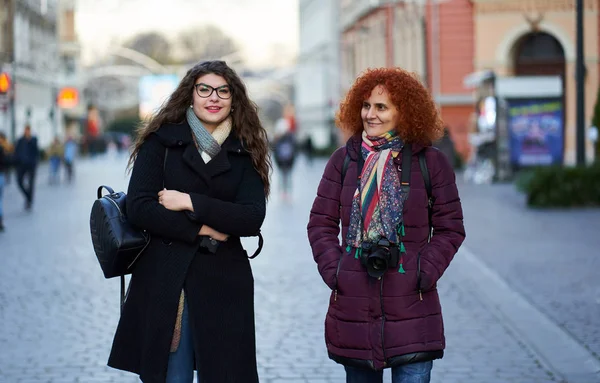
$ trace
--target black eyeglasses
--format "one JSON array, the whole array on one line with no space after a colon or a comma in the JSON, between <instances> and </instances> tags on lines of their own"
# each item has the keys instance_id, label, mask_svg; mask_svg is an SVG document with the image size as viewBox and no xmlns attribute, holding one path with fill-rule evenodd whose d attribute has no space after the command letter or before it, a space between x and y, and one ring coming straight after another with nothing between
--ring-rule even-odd
<instances>
[{"instance_id":1,"label":"black eyeglasses","mask_svg":"<svg viewBox=\"0 0 600 383\"><path fill-rule=\"evenodd\" d=\"M232 95L229 85L223 85L219 87L215 88L209 85L203 83L199 83L194 85L194 86L199 97L206 98L210 97L215 90L217 92L217 96L222 99L230 99Z\"/></svg>"}]
</instances>

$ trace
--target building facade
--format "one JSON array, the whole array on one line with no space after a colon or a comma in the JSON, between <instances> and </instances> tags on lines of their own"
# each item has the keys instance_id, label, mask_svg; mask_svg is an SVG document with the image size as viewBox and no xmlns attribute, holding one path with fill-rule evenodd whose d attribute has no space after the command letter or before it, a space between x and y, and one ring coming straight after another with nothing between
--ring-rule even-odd
<instances>
[{"instance_id":1,"label":"building facade","mask_svg":"<svg viewBox=\"0 0 600 383\"><path fill-rule=\"evenodd\" d=\"M417 74L423 81L427 81L426 52L425 8L422 2L409 2L378 0L341 0L339 4L340 8L340 15L342 91L346 92L354 80L361 72L370 67L386 67L397 66Z\"/></svg>"},{"instance_id":2,"label":"building facade","mask_svg":"<svg viewBox=\"0 0 600 383\"><path fill-rule=\"evenodd\" d=\"M473 0L474 37L474 70L492 70L499 76L553 75L562 77L564 97L564 164L575 164L576 154L576 90L575 73L576 51L576 33L575 0ZM589 127L598 90L600 67L600 21L599 4L597 0L584 0L584 60L586 69L585 84L585 125ZM592 143L587 139L586 150L587 157L590 161L593 156Z\"/></svg>"},{"instance_id":3,"label":"building facade","mask_svg":"<svg viewBox=\"0 0 600 383\"><path fill-rule=\"evenodd\" d=\"M58 50L57 30L59 9L57 0L9 0L5 2L3 21L5 26L3 44L9 52L3 55L3 69L12 75L12 98L10 106L1 112L0 119L12 140L19 137L27 124L31 125L33 132L38 136L41 148L49 145L53 137L59 133L61 114L56 105L56 97L59 85L60 64Z\"/></svg>"},{"instance_id":4,"label":"building facade","mask_svg":"<svg viewBox=\"0 0 600 383\"><path fill-rule=\"evenodd\" d=\"M59 67L59 82L62 89L66 88L73 89L76 93L77 101L71 105L59 106L64 117L63 122L64 128L63 133L73 136L78 136L82 127L78 123L86 113L87 106L83 97L84 93L83 91L84 87L81 64L81 46L77 34L75 18L76 14L76 0L59 0L58 29L58 50L60 66Z\"/></svg>"},{"instance_id":5,"label":"building facade","mask_svg":"<svg viewBox=\"0 0 600 383\"><path fill-rule=\"evenodd\" d=\"M340 97L339 47L338 10L338 0L299 0L300 31L299 52L294 83L295 92L294 101L297 119L299 140L303 141L309 138L315 148L320 149L337 144L338 138L338 132L334 125L334 116Z\"/></svg>"},{"instance_id":6,"label":"building facade","mask_svg":"<svg viewBox=\"0 0 600 383\"><path fill-rule=\"evenodd\" d=\"M468 137L474 112L474 98L472 92L463 86L463 78L474 70L475 30L474 32L473 4L472 0L437 0L427 2L425 6L426 32L428 85L440 109L441 115L456 150L463 158L467 158L470 153Z\"/></svg>"}]
</instances>

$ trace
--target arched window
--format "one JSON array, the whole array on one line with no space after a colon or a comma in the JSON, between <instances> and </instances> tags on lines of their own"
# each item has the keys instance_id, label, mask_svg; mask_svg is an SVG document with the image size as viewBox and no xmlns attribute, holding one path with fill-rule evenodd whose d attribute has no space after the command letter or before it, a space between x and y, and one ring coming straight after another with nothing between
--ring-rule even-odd
<instances>
[{"instance_id":1,"label":"arched window","mask_svg":"<svg viewBox=\"0 0 600 383\"><path fill-rule=\"evenodd\" d=\"M514 67L515 71L515 75L563 75L565 70L565 59L563 47L557 39L548 33L540 32L533 32L522 37L515 45L514 56L515 63Z\"/></svg>"}]
</instances>

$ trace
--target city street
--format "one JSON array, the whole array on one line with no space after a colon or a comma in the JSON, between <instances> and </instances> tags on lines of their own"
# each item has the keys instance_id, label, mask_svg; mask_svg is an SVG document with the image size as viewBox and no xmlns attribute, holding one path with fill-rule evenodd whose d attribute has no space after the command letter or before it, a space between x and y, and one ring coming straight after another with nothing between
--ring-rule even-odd
<instances>
[{"instance_id":1,"label":"city street","mask_svg":"<svg viewBox=\"0 0 600 383\"><path fill-rule=\"evenodd\" d=\"M512 185L477 186L460 183L468 238L439 284L445 323L447 346L445 357L435 362L432 382L519 383L563 382L576 383L600 383L600 281L598 277L600 238L600 210L530 211ZM105 367L119 313L119 279L105 280L93 252L89 230L89 213L99 185L106 184L117 190L127 190L126 157L114 154L82 160L76 165L75 184L48 185L44 164L39 171L35 201L31 212L23 211L24 202L14 181L5 189L5 232L0 234L0 383L138 382L137 376ZM261 383L306 383L345 382L344 368L327 358L324 340L324 320L330 293L317 272L306 236L308 215L325 162L322 158L310 164L301 158L294 171L294 193L284 198L278 192L278 174L273 175L273 191L262 232L265 239L263 251L252 263L255 281L258 362ZM256 248L256 237L243 240L249 253Z\"/></svg>"}]
</instances>

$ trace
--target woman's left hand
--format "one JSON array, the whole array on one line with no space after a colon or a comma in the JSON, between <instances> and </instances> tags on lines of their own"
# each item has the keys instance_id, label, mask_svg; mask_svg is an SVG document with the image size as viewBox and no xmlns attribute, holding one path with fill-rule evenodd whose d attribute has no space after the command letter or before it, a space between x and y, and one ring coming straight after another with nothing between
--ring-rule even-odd
<instances>
[{"instance_id":1,"label":"woman's left hand","mask_svg":"<svg viewBox=\"0 0 600 383\"><path fill-rule=\"evenodd\" d=\"M190 194L180 192L175 190L171 190L163 189L158 194L158 202L167 209L173 211L179 211L188 210L193 211L193 206L191 200Z\"/></svg>"}]
</instances>

